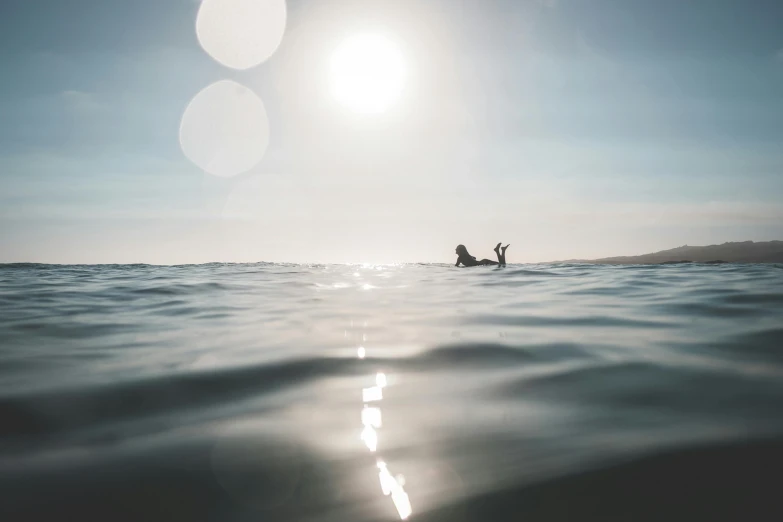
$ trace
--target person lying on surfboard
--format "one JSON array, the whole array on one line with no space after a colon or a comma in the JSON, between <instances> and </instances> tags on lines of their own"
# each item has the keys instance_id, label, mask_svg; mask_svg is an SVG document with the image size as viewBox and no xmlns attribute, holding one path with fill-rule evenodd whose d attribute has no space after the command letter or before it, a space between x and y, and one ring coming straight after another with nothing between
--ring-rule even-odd
<instances>
[{"instance_id":1,"label":"person lying on surfboard","mask_svg":"<svg viewBox=\"0 0 783 522\"><path fill-rule=\"evenodd\" d=\"M460 264L466 267L489 265L494 265L505 266L506 264L505 253L510 244L501 248L501 243L498 243L494 249L498 259L498 262L487 259L483 259L479 261L473 256L471 256L465 246L461 244L457 246L455 251L458 256L455 266L460 266Z\"/></svg>"}]
</instances>

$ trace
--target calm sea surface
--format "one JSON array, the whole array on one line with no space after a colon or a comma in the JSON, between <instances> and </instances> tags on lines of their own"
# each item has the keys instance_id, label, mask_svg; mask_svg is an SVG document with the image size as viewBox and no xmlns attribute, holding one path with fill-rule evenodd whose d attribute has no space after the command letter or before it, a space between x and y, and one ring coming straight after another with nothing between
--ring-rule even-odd
<instances>
[{"instance_id":1,"label":"calm sea surface","mask_svg":"<svg viewBox=\"0 0 783 522\"><path fill-rule=\"evenodd\" d=\"M522 265L460 269L444 265L355 266L266 264L159 265L88 266L0 265L0 520L211 521L420 521L783 520L783 265L676 265L656 266Z\"/></svg>"}]
</instances>

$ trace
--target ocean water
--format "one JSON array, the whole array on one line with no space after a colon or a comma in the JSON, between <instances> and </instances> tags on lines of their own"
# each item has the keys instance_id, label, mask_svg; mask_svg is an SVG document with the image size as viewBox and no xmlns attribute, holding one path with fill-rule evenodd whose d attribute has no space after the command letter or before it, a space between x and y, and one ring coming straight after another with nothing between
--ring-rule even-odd
<instances>
[{"instance_id":1,"label":"ocean water","mask_svg":"<svg viewBox=\"0 0 783 522\"><path fill-rule=\"evenodd\" d=\"M460 269L445 265L348 266L258 263L160 267L141 265L104 266L0 265L0 520L208 521L494 521L783 520L780 483L783 466L783 265L668 265L664 266L522 265Z\"/></svg>"}]
</instances>

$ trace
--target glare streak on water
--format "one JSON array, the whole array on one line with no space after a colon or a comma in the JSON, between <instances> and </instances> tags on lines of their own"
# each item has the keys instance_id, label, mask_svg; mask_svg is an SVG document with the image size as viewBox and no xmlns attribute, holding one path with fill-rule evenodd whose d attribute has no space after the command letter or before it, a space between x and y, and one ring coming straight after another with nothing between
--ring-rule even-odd
<instances>
[{"instance_id":1,"label":"glare streak on water","mask_svg":"<svg viewBox=\"0 0 783 522\"><path fill-rule=\"evenodd\" d=\"M259 263L174 266L124 265L98 266L0 265L0 491L9 491L0 504L18 520L50 519L54 514L127 520L248 520L261 513L279 520L519 520L569 520L549 498L563 498L586 520L668 518L666 488L681 475L690 500L685 509L695 521L747 505L767 508L765 483L742 467L759 461L774 465L783 454L783 267L779 265L732 265L605 266L558 264L458 269L448 265L306 265ZM643 488L619 494L626 483L656 484L655 509L644 511ZM589 496L578 485L582 475L590 477ZM715 469L737 469L724 477ZM715 494L730 486L734 495ZM734 473L746 482L729 482Z\"/></svg>"}]
</instances>

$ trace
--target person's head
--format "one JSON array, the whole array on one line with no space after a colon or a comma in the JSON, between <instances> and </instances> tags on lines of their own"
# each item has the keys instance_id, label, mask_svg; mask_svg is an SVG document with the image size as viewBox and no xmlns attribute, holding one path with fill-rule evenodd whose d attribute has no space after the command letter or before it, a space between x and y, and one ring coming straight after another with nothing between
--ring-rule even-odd
<instances>
[{"instance_id":1,"label":"person's head","mask_svg":"<svg viewBox=\"0 0 783 522\"><path fill-rule=\"evenodd\" d=\"M457 246L455 250L456 254L460 257L466 256L470 256L465 246L461 244Z\"/></svg>"}]
</instances>

